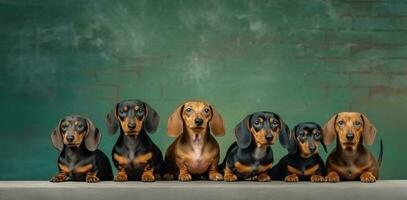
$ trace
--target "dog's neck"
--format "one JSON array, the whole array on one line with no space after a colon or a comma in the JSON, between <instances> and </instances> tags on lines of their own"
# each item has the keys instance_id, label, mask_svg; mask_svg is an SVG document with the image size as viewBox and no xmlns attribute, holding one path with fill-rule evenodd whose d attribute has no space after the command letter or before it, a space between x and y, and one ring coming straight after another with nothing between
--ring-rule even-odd
<instances>
[{"instance_id":1,"label":"dog's neck","mask_svg":"<svg viewBox=\"0 0 407 200\"><path fill-rule=\"evenodd\" d=\"M366 149L363 144L363 142L361 139L354 149L352 148L345 148L347 149L342 148L341 144L340 143L338 138L337 140L336 149L336 153L350 159L357 159L361 154L362 153L366 152Z\"/></svg>"},{"instance_id":2,"label":"dog's neck","mask_svg":"<svg viewBox=\"0 0 407 200\"><path fill-rule=\"evenodd\" d=\"M256 159L260 159L266 156L268 147L269 146L257 144L255 149L253 155Z\"/></svg>"},{"instance_id":3,"label":"dog's neck","mask_svg":"<svg viewBox=\"0 0 407 200\"><path fill-rule=\"evenodd\" d=\"M90 152L85 146L83 143L80 146L76 147L69 147L65 145L63 151L64 156L69 159L72 160L76 160L78 157L78 155L85 155Z\"/></svg>"},{"instance_id":4,"label":"dog's neck","mask_svg":"<svg viewBox=\"0 0 407 200\"><path fill-rule=\"evenodd\" d=\"M209 139L210 134L207 128L205 129L199 130L195 130L187 128L186 129L186 135L184 132L183 137L184 135L184 141L191 145L194 149L199 148L203 148L206 143Z\"/></svg>"},{"instance_id":5,"label":"dog's neck","mask_svg":"<svg viewBox=\"0 0 407 200\"><path fill-rule=\"evenodd\" d=\"M129 148L133 148L137 146L143 141L143 137L145 137L145 135L144 131L140 131L138 134L130 135L126 135L122 130L120 136L125 146Z\"/></svg>"}]
</instances>

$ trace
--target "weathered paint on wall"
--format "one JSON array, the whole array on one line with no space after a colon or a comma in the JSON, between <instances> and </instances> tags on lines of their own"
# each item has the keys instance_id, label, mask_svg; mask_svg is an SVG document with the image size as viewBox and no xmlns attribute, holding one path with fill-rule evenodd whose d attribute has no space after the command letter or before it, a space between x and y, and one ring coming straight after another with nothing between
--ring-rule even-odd
<instances>
[{"instance_id":1,"label":"weathered paint on wall","mask_svg":"<svg viewBox=\"0 0 407 200\"><path fill-rule=\"evenodd\" d=\"M291 127L302 121L315 121L322 124L337 111L352 110L365 113L378 128L378 137L384 140L385 147L384 162L381 172L384 179L407 179L405 149L407 137L404 131L407 127L405 122L407 109L407 2L396 0L387 1L375 0L350 1L346 0L292 1L280 0L260 1L184 1L180 0L140 1L76 1L60 0L20 1L2 0L0 6L0 94L1 125L0 179L47 179L56 172L57 151L51 146L49 134L61 117L70 114L80 114L90 117L101 130L103 135L101 149L109 154L117 137L108 135L104 123L104 118L116 101L127 98L138 98L148 102L161 114L161 123L157 132L150 137L164 150L174 140L165 134L166 119L183 100L202 98L211 102L225 118L227 134L218 140L222 148L222 157L228 146L234 139L233 128L247 114L260 110L270 110L279 113ZM276 159L281 158L286 152L278 143L274 148ZM378 155L378 140L370 149Z\"/></svg>"}]
</instances>

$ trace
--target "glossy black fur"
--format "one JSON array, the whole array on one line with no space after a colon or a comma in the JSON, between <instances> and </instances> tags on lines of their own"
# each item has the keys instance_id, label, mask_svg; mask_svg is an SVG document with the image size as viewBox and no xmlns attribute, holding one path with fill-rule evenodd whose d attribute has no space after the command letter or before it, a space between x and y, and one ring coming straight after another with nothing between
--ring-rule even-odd
<instances>
[{"instance_id":1,"label":"glossy black fur","mask_svg":"<svg viewBox=\"0 0 407 200\"><path fill-rule=\"evenodd\" d=\"M147 134L155 132L159 121L159 116L148 104L139 100L126 100L116 104L111 113L107 115L107 120L106 122L110 133L115 133L119 127L120 129L120 135L112 151L112 159L116 168L119 169L119 163L115 160L113 155L116 154L123 156L130 160L134 159L141 155L144 155L151 152L152 153L152 157L147 164L150 168L154 168L154 174L163 175L165 166L161 151L153 142ZM117 112L124 106L134 107L137 106L142 107L148 112L142 128L138 135L126 135L123 130L117 117ZM139 181L146 165L140 165L130 162L125 168L129 181ZM128 113L129 117L144 117L140 113L134 112L132 113Z\"/></svg>"},{"instance_id":2,"label":"glossy black fur","mask_svg":"<svg viewBox=\"0 0 407 200\"><path fill-rule=\"evenodd\" d=\"M81 116L74 115L72 116L68 116L61 120L51 134L51 137L54 147L60 151L60 155L58 161L59 175L64 174L64 179L60 179L55 177L51 178L51 182L72 181L86 181L86 177L87 173L92 174L96 174L96 177L100 180L112 180L113 178L112 169L108 157L101 151L97 149L101 136L98 130L89 119ZM82 134L82 140L73 141L63 140L67 137L79 138ZM87 172L77 172L79 171L84 171L79 169L88 167L90 163L92 167ZM80 142L78 145L71 142ZM61 169L61 166L66 169ZM94 179L92 182L97 182Z\"/></svg>"},{"instance_id":3,"label":"glossy black fur","mask_svg":"<svg viewBox=\"0 0 407 200\"><path fill-rule=\"evenodd\" d=\"M323 135L321 127L317 124L313 122L307 122L305 123L301 123L294 127L293 132L292 131L293 136L291 137L290 144L287 149L288 149L289 153L280 160L269 172L269 174L272 180L285 180L285 177L291 174L287 169L288 164L289 165L297 169L302 172L317 164L320 166L316 172L316 175L326 176L326 170L324 162L317 152L309 158L303 158L301 155L300 148L298 147L298 143L297 138L301 130L308 129L306 130L310 131L314 129L318 129ZM299 181L309 181L311 176L299 175ZM321 143L326 153L326 148L322 141L322 134L320 139L316 141ZM316 140L312 137L308 137L307 140Z\"/></svg>"},{"instance_id":4,"label":"glossy black fur","mask_svg":"<svg viewBox=\"0 0 407 200\"><path fill-rule=\"evenodd\" d=\"M65 146L58 159L58 163L68 166L73 165L77 165L84 166L91 163L94 167L90 171L97 171L97 177L102 181L108 181L113 179L113 175L111 166L108 158L101 150L96 150L92 152L87 149L83 143L82 145L77 148L67 147ZM86 175L85 173L75 173L71 172L67 178L67 181L85 181Z\"/></svg>"},{"instance_id":5,"label":"glossy black fur","mask_svg":"<svg viewBox=\"0 0 407 200\"><path fill-rule=\"evenodd\" d=\"M115 153L125 156L129 158L135 158L139 155L143 155L147 153L152 152L153 155L151 160L147 164L156 170L153 170L155 174L163 175L164 171L164 163L162 154L160 150L151 140L144 131L137 136L127 136L121 133L112 151L112 158ZM129 164L125 169L128 176L128 180L135 180L139 181L144 169L144 165L137 165ZM113 158L113 162L116 168L118 168L118 162Z\"/></svg>"},{"instance_id":6,"label":"glossy black fur","mask_svg":"<svg viewBox=\"0 0 407 200\"><path fill-rule=\"evenodd\" d=\"M255 153L257 145L254 138L251 134L247 129L253 126L255 120L260 116L267 118L265 119L273 118L279 120L280 122L279 126L281 131L280 135L289 130L286 124L281 120L280 116L272 112L256 112L246 117L241 123L237 125L235 129L235 133L237 137L237 142L234 142L229 148L226 154L225 158L223 162L219 167L220 171L224 170L226 166L238 177L238 180L242 180L254 177L260 173L258 171L254 170L250 173L243 174L238 171L235 166L236 163L239 162L244 165L251 166L255 169L261 165L266 165L270 164L274 162L273 153L271 146L272 145L268 145L265 151L265 155L260 158L255 158ZM270 124L265 122L264 126L269 132L271 129ZM280 138L280 142L285 143L285 138ZM245 144L248 140L250 143ZM259 130L255 127L256 131ZM246 123L248 126L246 129ZM238 136L240 132L241 136ZM267 122L269 120L264 120ZM247 132L242 134L242 132Z\"/></svg>"}]
</instances>

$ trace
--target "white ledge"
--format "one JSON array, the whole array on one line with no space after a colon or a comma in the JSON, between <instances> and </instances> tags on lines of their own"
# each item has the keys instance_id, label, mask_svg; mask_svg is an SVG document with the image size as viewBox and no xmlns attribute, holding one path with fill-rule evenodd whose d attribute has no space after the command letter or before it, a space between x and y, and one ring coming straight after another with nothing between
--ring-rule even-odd
<instances>
[{"instance_id":1,"label":"white ledge","mask_svg":"<svg viewBox=\"0 0 407 200\"><path fill-rule=\"evenodd\" d=\"M350 199L364 200L383 199L387 200L394 199L407 199L407 181L401 180L387 180L369 184L357 182L325 183L311 183L307 182L293 183L287 183L278 181L274 181L266 183L252 182L247 181L230 183L220 182L198 181L189 182L167 181L161 181L152 183L132 182L119 183L115 182L87 183L75 182L53 183L42 181L0 181L0 200L28 199L55 200L73 200L90 199L105 200L103 199L123 200L127 199L135 200L139 199L143 200L156 199L173 200L190 199L197 200L201 199L210 200L231 199L229 200L250 199L256 200L265 199L269 200L274 199L294 200L307 199L345 200Z\"/></svg>"}]
</instances>

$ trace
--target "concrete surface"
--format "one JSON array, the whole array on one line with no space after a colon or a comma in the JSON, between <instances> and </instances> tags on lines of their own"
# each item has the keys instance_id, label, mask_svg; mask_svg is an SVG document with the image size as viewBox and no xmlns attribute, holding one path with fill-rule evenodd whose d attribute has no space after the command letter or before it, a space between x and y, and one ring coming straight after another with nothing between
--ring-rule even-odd
<instances>
[{"instance_id":1,"label":"concrete surface","mask_svg":"<svg viewBox=\"0 0 407 200\"><path fill-rule=\"evenodd\" d=\"M296 183L292 184L281 182L260 183L256 182L243 182L231 183L217 182L197 181L186 183L176 182L178 181L149 183L133 182L120 183L110 182L105 182L93 184L72 182L60 183L51 183L44 181L0 181L0 200L28 199L57 200L69 200L92 199L102 200L109 199L124 200L129 199L133 200L140 199L144 200L155 199L176 200L187 199L197 200L202 199L208 200L215 199L229 199L233 200L244 199L254 199L256 200L265 199L269 200L274 199L294 200L303 199L325 199L330 200L343 199L355 199L359 200L368 199L383 199L387 200L394 199L407 199L407 181L401 181L395 180L389 181L385 180L372 184L365 184L357 182L344 182L336 184L326 183L314 184L316 183Z\"/></svg>"}]
</instances>

